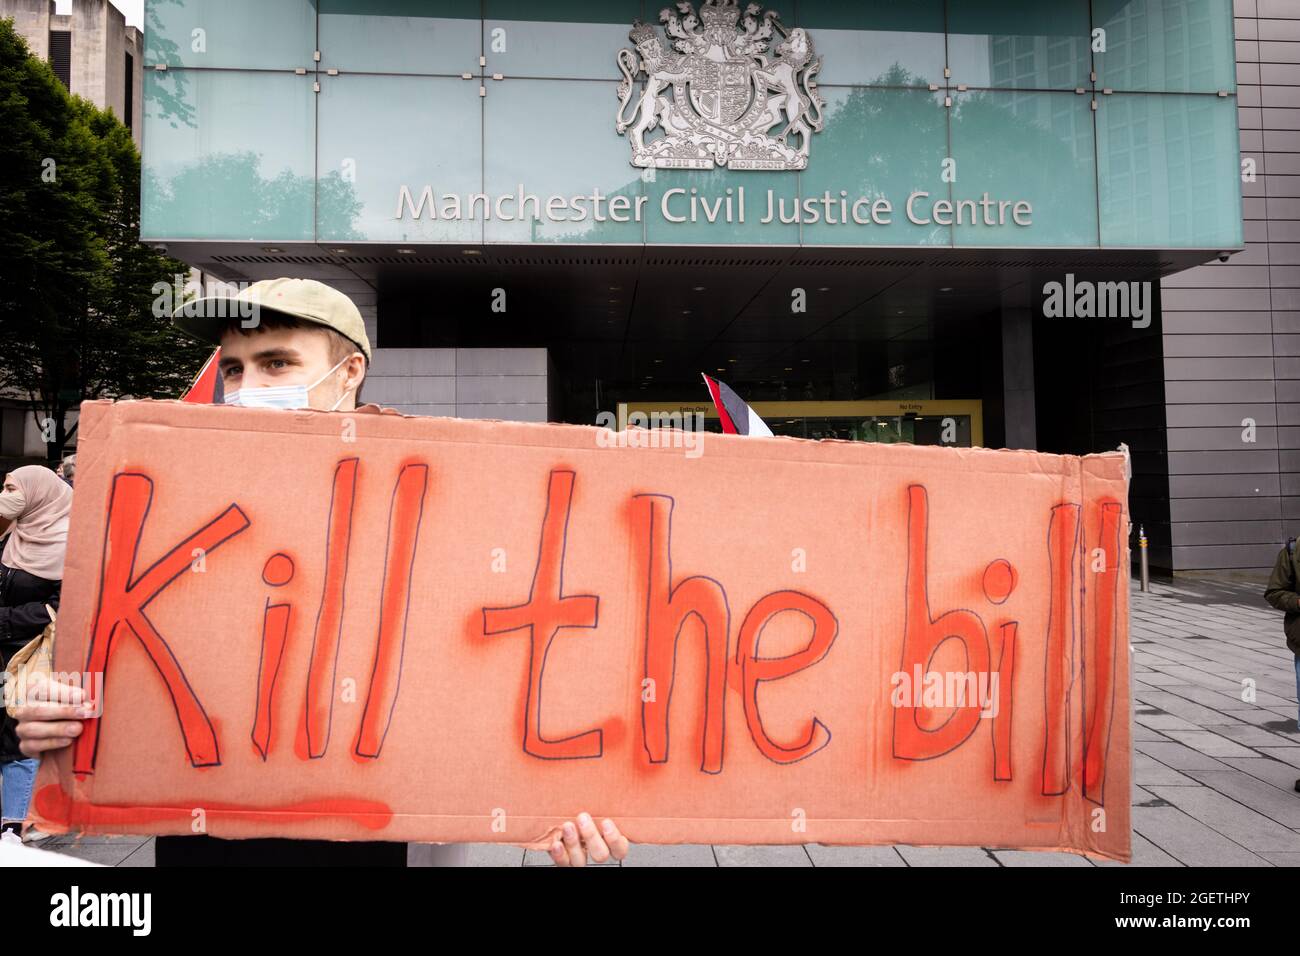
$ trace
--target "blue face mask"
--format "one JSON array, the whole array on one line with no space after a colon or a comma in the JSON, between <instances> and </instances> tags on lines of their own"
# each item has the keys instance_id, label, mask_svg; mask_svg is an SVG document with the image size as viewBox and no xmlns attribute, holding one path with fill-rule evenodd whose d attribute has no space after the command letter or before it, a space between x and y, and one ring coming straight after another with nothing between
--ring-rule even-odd
<instances>
[{"instance_id":1,"label":"blue face mask","mask_svg":"<svg viewBox=\"0 0 1300 956\"><path fill-rule=\"evenodd\" d=\"M309 392L320 384L352 357L348 356L341 360L311 385L293 385L258 387L242 389L227 393L224 397L225 404L246 407L285 409L301 409L309 407ZM347 395L346 390L329 410L334 411Z\"/></svg>"}]
</instances>

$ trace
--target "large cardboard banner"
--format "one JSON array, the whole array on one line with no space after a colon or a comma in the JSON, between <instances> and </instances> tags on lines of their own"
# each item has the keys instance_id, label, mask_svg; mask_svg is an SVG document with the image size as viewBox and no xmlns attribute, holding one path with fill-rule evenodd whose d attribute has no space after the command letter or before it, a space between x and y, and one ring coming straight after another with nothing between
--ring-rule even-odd
<instances>
[{"instance_id":1,"label":"large cardboard banner","mask_svg":"<svg viewBox=\"0 0 1300 956\"><path fill-rule=\"evenodd\" d=\"M614 818L633 842L958 844L1053 849L1130 859L1130 721L1126 459L1119 453L1078 458L1021 452L749 438L654 430L619 433L584 427L129 402L83 405L77 483L54 666L98 687L102 710L71 748L42 764L32 805L37 822L53 831L539 844L580 810Z\"/></svg>"}]
</instances>

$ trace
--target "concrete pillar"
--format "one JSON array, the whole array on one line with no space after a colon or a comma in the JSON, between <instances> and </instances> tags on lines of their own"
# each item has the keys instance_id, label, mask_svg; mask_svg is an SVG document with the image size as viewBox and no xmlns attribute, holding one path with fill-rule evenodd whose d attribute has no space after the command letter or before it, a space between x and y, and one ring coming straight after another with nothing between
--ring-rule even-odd
<instances>
[{"instance_id":1,"label":"concrete pillar","mask_svg":"<svg viewBox=\"0 0 1300 956\"><path fill-rule=\"evenodd\" d=\"M1013 449L1035 449L1037 444L1034 381L1032 314L1029 308L1021 305L1003 304L1001 323L1005 436L1005 447Z\"/></svg>"}]
</instances>

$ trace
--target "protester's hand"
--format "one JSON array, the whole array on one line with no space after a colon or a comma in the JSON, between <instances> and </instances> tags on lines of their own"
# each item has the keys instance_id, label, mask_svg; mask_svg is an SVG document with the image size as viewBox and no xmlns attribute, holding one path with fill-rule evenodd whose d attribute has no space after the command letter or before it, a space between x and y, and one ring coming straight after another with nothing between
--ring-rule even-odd
<instances>
[{"instance_id":1,"label":"protester's hand","mask_svg":"<svg viewBox=\"0 0 1300 956\"><path fill-rule=\"evenodd\" d=\"M589 814L583 812L578 815L575 821L566 821L563 825L561 834L550 847L549 854L556 865L582 867L589 862L602 863L612 858L621 862L629 853L629 843L611 819L602 819L599 830Z\"/></svg>"},{"instance_id":2,"label":"protester's hand","mask_svg":"<svg viewBox=\"0 0 1300 956\"><path fill-rule=\"evenodd\" d=\"M14 713L21 752L27 757L38 757L45 752L57 750L70 745L82 730L82 720L95 715L93 708L86 703L85 691L78 687L54 682L38 674L29 682L25 703L14 708Z\"/></svg>"}]
</instances>

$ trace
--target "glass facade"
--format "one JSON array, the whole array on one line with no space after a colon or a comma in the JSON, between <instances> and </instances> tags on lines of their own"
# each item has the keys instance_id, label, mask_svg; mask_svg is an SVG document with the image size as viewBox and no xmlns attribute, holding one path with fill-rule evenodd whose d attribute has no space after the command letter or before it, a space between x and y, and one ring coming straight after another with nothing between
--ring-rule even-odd
<instances>
[{"instance_id":1,"label":"glass facade","mask_svg":"<svg viewBox=\"0 0 1300 956\"><path fill-rule=\"evenodd\" d=\"M948 54L953 84L984 88L1051 90L1071 90L1090 84L1090 37L1089 4L1084 0L1057 0L1046 4L1035 0L1003 0L997 3L950 3L948 17Z\"/></svg>"},{"instance_id":2,"label":"glass facade","mask_svg":"<svg viewBox=\"0 0 1300 956\"><path fill-rule=\"evenodd\" d=\"M144 72L146 158L142 170L142 236L164 235L172 239L203 239L312 241L319 183L315 171L316 106L310 77L286 73L237 70L170 70Z\"/></svg>"},{"instance_id":3,"label":"glass facade","mask_svg":"<svg viewBox=\"0 0 1300 956\"><path fill-rule=\"evenodd\" d=\"M1096 169L1092 111L1089 99L1066 92L991 90L959 92L949 113L953 156L958 158L953 194L958 204L965 202L968 215L953 229L956 246L1088 246L1097 244ZM986 225L987 218L969 216L970 204L986 195L998 197L1017 196L1032 204L1034 226L1015 230Z\"/></svg>"},{"instance_id":4,"label":"glass facade","mask_svg":"<svg viewBox=\"0 0 1300 956\"><path fill-rule=\"evenodd\" d=\"M822 65L816 76L825 127L811 136L808 165L802 170L638 169L632 165L629 141L614 130L621 76L616 59L636 18L657 24L661 5L635 0L534 2L495 0L149 0L146 5L143 237L150 239L232 239L256 241L992 247L1237 247L1241 229L1231 0L916 0L804 0L778 5L786 29L805 28ZM556 215L537 214L557 196Z\"/></svg>"},{"instance_id":5,"label":"glass facade","mask_svg":"<svg viewBox=\"0 0 1300 956\"><path fill-rule=\"evenodd\" d=\"M1222 237L1229 237L1228 245L1239 245L1242 240L1242 220L1233 199L1241 194L1237 179L1224 176L1213 157L1237 150L1238 134L1236 110L1230 98L1135 94L1115 94L1103 99L1097 117L1101 174L1100 204L1103 242L1112 246L1200 247L1213 245Z\"/></svg>"}]
</instances>

